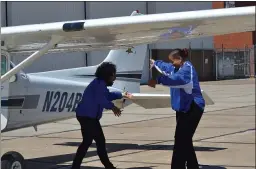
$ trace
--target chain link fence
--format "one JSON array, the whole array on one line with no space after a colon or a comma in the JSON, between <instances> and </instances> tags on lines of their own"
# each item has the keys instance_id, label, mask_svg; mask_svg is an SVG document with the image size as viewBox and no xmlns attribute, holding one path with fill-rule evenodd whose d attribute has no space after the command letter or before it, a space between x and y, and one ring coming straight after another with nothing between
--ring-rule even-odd
<instances>
[{"instance_id":1,"label":"chain link fence","mask_svg":"<svg viewBox=\"0 0 256 169\"><path fill-rule=\"evenodd\" d=\"M216 73L216 80L233 79L255 77L255 52L256 46L255 46L251 48L244 47L246 48L242 49L215 49Z\"/></svg>"}]
</instances>

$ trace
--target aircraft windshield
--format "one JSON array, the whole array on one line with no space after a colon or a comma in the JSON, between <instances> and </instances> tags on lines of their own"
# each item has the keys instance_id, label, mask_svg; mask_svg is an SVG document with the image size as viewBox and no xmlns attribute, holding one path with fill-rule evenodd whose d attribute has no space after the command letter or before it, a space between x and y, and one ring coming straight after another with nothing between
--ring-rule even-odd
<instances>
[{"instance_id":1,"label":"aircraft windshield","mask_svg":"<svg viewBox=\"0 0 256 169\"><path fill-rule=\"evenodd\" d=\"M7 64L7 60L5 56L3 55L1 55L1 76L5 74L7 71L7 67L8 69Z\"/></svg>"}]
</instances>

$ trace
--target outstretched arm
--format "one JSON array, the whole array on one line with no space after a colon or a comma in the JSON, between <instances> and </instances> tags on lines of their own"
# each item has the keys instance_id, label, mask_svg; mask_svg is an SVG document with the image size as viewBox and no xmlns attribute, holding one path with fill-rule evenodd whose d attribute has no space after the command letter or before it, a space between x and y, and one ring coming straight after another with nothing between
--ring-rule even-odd
<instances>
[{"instance_id":1,"label":"outstretched arm","mask_svg":"<svg viewBox=\"0 0 256 169\"><path fill-rule=\"evenodd\" d=\"M97 99L98 99L101 106L106 109L112 109L114 106L114 104L110 101L108 97L109 97L107 92L105 90L105 86L104 88L103 84L99 84L99 88L98 86L96 94L97 95Z\"/></svg>"},{"instance_id":2,"label":"outstretched arm","mask_svg":"<svg viewBox=\"0 0 256 169\"><path fill-rule=\"evenodd\" d=\"M107 91L108 93L108 100L111 101L115 100L120 99L123 97L122 93L117 91L111 92Z\"/></svg>"},{"instance_id":3,"label":"outstretched arm","mask_svg":"<svg viewBox=\"0 0 256 169\"><path fill-rule=\"evenodd\" d=\"M173 71L173 67L171 63L167 63L161 60L158 60L154 61L154 66L158 67L159 69L165 72L169 71Z\"/></svg>"},{"instance_id":4,"label":"outstretched arm","mask_svg":"<svg viewBox=\"0 0 256 169\"><path fill-rule=\"evenodd\" d=\"M192 82L192 67L190 66L186 66L182 68L177 72L171 75L167 76L164 75L157 78L157 83L160 84L164 84L162 85L178 88L184 88L184 85L186 85Z\"/></svg>"},{"instance_id":5,"label":"outstretched arm","mask_svg":"<svg viewBox=\"0 0 256 169\"><path fill-rule=\"evenodd\" d=\"M113 92L109 92L108 97L109 100L111 101L119 99L125 98L128 99L126 98L131 99L132 98L132 94L128 92L123 92L123 93L115 91Z\"/></svg>"}]
</instances>

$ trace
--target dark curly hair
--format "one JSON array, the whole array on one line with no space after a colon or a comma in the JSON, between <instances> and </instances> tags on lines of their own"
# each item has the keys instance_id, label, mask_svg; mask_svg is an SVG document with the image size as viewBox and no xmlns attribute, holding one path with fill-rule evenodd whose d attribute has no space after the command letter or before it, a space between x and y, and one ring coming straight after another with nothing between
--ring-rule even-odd
<instances>
[{"instance_id":1,"label":"dark curly hair","mask_svg":"<svg viewBox=\"0 0 256 169\"><path fill-rule=\"evenodd\" d=\"M179 55L183 60L184 58L184 60L188 58L188 50L186 49L182 49L176 48L178 49L174 49L170 54L171 55Z\"/></svg>"},{"instance_id":2,"label":"dark curly hair","mask_svg":"<svg viewBox=\"0 0 256 169\"><path fill-rule=\"evenodd\" d=\"M116 65L110 62L102 62L104 63L100 64L100 67L99 65L95 73L95 75L96 77L102 80L108 81L109 78L115 74L116 74Z\"/></svg>"}]
</instances>

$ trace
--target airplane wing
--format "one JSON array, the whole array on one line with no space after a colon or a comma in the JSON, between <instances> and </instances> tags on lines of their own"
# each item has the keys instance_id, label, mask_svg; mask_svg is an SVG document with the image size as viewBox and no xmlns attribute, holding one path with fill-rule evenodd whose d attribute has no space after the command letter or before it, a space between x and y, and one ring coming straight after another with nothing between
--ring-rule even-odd
<instances>
[{"instance_id":1,"label":"airplane wing","mask_svg":"<svg viewBox=\"0 0 256 169\"><path fill-rule=\"evenodd\" d=\"M138 105L146 109L165 108L170 108L171 104L171 98L170 94L157 94L139 93L132 93L133 96L132 99L127 100ZM205 100L205 104L208 105L213 105L214 103L214 101L202 90L201 89L204 98ZM121 108L125 107L123 106L124 102L123 99L121 100L114 101L114 102L117 107Z\"/></svg>"},{"instance_id":2,"label":"airplane wing","mask_svg":"<svg viewBox=\"0 0 256 169\"><path fill-rule=\"evenodd\" d=\"M110 18L71 21L50 23L29 25L6 27L1 27L1 40L7 48L10 53L15 52L34 52L39 50L51 40L53 36L60 36L64 38L60 41L56 41L56 45L47 52L49 53L53 52L76 51L88 51L125 48L142 44L147 44L182 39L198 38L201 37L226 34L239 32L254 31L255 29L255 6L246 7L219 9L170 13L142 15L137 12L136 16L129 16Z\"/></svg>"}]
</instances>

